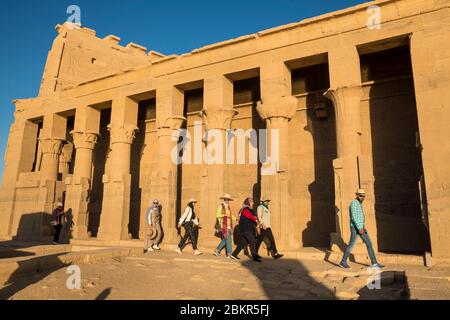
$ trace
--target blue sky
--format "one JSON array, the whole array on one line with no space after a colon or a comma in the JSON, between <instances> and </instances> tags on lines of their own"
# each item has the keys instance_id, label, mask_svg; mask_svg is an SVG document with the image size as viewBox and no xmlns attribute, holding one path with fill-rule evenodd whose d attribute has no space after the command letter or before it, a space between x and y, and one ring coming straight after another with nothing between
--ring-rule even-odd
<instances>
[{"instance_id":1,"label":"blue sky","mask_svg":"<svg viewBox=\"0 0 450 320\"><path fill-rule=\"evenodd\" d=\"M96 30L99 37L114 34L122 38L121 44L133 42L165 54L180 54L205 45L312 17L365 2L361 0L318 0L314 1L286 0L241 0L213 1L196 0L186 1L136 0L123 1L115 0L44 0L38 1L32 0L24 1L2 1L0 9L0 32L1 38L0 65L0 177L3 177L4 155L10 126L13 121L14 106L11 101L18 98L28 98L37 96L47 54L56 35L55 25L66 21L70 15L66 13L68 6L77 4L81 10L81 21L82 25Z\"/></svg>"}]
</instances>

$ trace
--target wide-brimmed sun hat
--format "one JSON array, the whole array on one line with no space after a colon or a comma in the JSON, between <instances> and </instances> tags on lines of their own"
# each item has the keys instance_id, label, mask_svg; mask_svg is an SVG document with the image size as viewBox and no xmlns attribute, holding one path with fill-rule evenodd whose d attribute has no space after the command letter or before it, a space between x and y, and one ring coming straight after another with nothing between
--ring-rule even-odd
<instances>
[{"instance_id":1,"label":"wide-brimmed sun hat","mask_svg":"<svg viewBox=\"0 0 450 320\"><path fill-rule=\"evenodd\" d=\"M261 198L261 202L270 202L271 201L270 198L269 198L266 196L262 196Z\"/></svg>"},{"instance_id":2,"label":"wide-brimmed sun hat","mask_svg":"<svg viewBox=\"0 0 450 320\"><path fill-rule=\"evenodd\" d=\"M194 198L190 198L188 203L197 203L197 200Z\"/></svg>"},{"instance_id":3,"label":"wide-brimmed sun hat","mask_svg":"<svg viewBox=\"0 0 450 320\"><path fill-rule=\"evenodd\" d=\"M158 233L155 227L151 225L149 225L147 229L147 234L150 239L153 240L157 237Z\"/></svg>"},{"instance_id":4,"label":"wide-brimmed sun hat","mask_svg":"<svg viewBox=\"0 0 450 320\"><path fill-rule=\"evenodd\" d=\"M227 199L231 201L233 201L233 199L232 199L230 194L226 193L221 197L219 198L222 199L227 200Z\"/></svg>"},{"instance_id":5,"label":"wide-brimmed sun hat","mask_svg":"<svg viewBox=\"0 0 450 320\"><path fill-rule=\"evenodd\" d=\"M366 194L364 189L357 189L355 193L357 194L355 195L365 195Z\"/></svg>"},{"instance_id":6,"label":"wide-brimmed sun hat","mask_svg":"<svg viewBox=\"0 0 450 320\"><path fill-rule=\"evenodd\" d=\"M57 207L63 207L64 206L63 203L59 202L58 204L57 202Z\"/></svg>"}]
</instances>

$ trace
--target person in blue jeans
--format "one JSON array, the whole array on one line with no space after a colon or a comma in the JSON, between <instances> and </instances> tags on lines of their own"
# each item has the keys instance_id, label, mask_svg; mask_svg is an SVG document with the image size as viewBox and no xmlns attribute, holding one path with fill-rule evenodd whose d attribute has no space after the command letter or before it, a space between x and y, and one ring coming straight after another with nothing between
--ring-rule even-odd
<instances>
[{"instance_id":1,"label":"person in blue jeans","mask_svg":"<svg viewBox=\"0 0 450 320\"><path fill-rule=\"evenodd\" d=\"M385 266L378 263L375 254L371 240L365 227L365 216L362 204L365 199L365 191L362 189L358 189L356 192L356 199L352 201L349 207L350 219L350 223L351 235L349 243L346 249L343 257L340 263L340 267L347 269L351 267L347 264L347 260L356 241L358 234L362 240L365 244L367 248L369 256L371 260L371 268L382 268Z\"/></svg>"},{"instance_id":2,"label":"person in blue jeans","mask_svg":"<svg viewBox=\"0 0 450 320\"><path fill-rule=\"evenodd\" d=\"M224 201L218 206L217 211L217 219L220 230L222 236L221 241L216 249L213 253L215 256L219 256L222 249L226 246L226 253L228 258L231 258L232 250L232 239L234 226L237 220L232 214L230 205L230 201L232 201L230 194L226 194L220 198Z\"/></svg>"}]
</instances>

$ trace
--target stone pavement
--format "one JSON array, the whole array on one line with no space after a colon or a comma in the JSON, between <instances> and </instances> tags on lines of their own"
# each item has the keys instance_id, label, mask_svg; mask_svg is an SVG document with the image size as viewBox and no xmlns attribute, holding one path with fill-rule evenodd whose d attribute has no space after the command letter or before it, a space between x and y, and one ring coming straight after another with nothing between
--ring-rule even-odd
<instances>
[{"instance_id":1,"label":"stone pavement","mask_svg":"<svg viewBox=\"0 0 450 320\"><path fill-rule=\"evenodd\" d=\"M108 257L94 263L80 263L81 277L81 288L77 290L69 290L66 285L68 277L67 266L51 271L45 271L29 276L20 277L4 287L0 287L0 299L127 299L223 299L227 300L242 299L403 299L450 299L450 268L427 268L418 266L390 265L381 272L381 289L369 290L366 285L369 274L366 266L359 264L352 264L352 269L348 271L339 268L332 263L321 260L300 260L285 258L276 261L265 257L262 263L253 262L244 256L237 262L223 256L215 257L208 252L201 256L194 256L186 250L181 256L171 251L156 252L144 255L138 254L114 258Z\"/></svg>"}]
</instances>

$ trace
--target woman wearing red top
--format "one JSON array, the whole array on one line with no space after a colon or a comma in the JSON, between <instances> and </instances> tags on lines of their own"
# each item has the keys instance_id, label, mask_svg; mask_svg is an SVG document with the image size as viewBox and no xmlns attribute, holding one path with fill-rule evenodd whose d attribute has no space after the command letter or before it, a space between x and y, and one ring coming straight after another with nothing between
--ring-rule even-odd
<instances>
[{"instance_id":1,"label":"woman wearing red top","mask_svg":"<svg viewBox=\"0 0 450 320\"><path fill-rule=\"evenodd\" d=\"M254 202L253 198L249 197L245 199L242 209L241 207L239 224L241 233L242 233L243 241L238 244L231 257L237 260L241 259L238 256L245 246L250 245L251 253L254 261L261 262L261 258L256 251L256 231L257 219L256 214L253 209Z\"/></svg>"}]
</instances>

